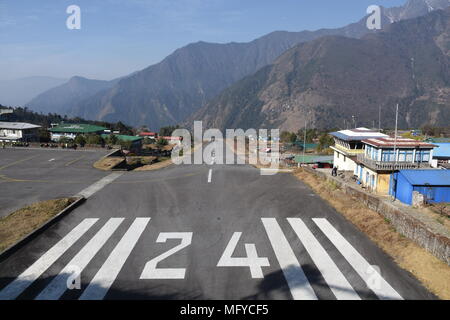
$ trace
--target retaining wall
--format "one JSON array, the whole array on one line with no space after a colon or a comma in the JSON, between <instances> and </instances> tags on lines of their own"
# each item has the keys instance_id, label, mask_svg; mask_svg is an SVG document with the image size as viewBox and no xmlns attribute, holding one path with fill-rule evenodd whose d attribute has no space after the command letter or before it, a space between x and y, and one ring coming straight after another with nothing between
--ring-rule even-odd
<instances>
[{"instance_id":1,"label":"retaining wall","mask_svg":"<svg viewBox=\"0 0 450 320\"><path fill-rule=\"evenodd\" d=\"M412 240L419 245L424 248L438 258L450 265L450 237L435 230L435 227L425 222L425 217L421 217L417 214L405 209L405 211L389 202L389 200L385 200L375 195L372 195L347 184L324 173L310 168L304 169L320 177L334 182L346 193L364 204L370 209L377 212L390 221L393 226L399 233Z\"/></svg>"}]
</instances>

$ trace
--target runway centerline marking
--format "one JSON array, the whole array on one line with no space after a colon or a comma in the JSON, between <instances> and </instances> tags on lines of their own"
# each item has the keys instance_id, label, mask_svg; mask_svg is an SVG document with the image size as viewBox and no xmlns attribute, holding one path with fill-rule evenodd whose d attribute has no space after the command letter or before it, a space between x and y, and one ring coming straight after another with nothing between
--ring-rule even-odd
<instances>
[{"instance_id":1,"label":"runway centerline marking","mask_svg":"<svg viewBox=\"0 0 450 320\"><path fill-rule=\"evenodd\" d=\"M44 254L40 258L21 274L12 282L5 287L4 289L0 291L0 300L11 300L15 299L50 267L57 260L82 236L99 220L96 218L86 218L49 250Z\"/></svg>"},{"instance_id":2,"label":"runway centerline marking","mask_svg":"<svg viewBox=\"0 0 450 320\"><path fill-rule=\"evenodd\" d=\"M366 260L325 218L313 218L312 220L327 237L350 264L353 268L365 282L368 287L382 300L387 300L394 299L403 300L403 299L378 272ZM374 274L376 277L376 281L373 281Z\"/></svg>"},{"instance_id":3,"label":"runway centerline marking","mask_svg":"<svg viewBox=\"0 0 450 320\"><path fill-rule=\"evenodd\" d=\"M208 176L208 183L211 183L212 175L212 169L209 169Z\"/></svg>"}]
</instances>

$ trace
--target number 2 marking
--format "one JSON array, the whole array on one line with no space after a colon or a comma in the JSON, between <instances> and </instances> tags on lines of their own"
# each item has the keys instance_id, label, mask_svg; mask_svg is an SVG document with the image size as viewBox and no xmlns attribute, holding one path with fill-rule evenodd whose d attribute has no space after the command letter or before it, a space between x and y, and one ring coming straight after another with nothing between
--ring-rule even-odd
<instances>
[{"instance_id":1,"label":"number 2 marking","mask_svg":"<svg viewBox=\"0 0 450 320\"><path fill-rule=\"evenodd\" d=\"M181 243L173 248L158 256L147 262L141 275L139 279L184 279L186 270L185 268L161 268L157 269L156 267L158 263L181 250L190 245L192 241L193 232L163 232L165 233L160 233L156 241L156 242L161 243L165 243L169 239L181 239Z\"/></svg>"}]
</instances>

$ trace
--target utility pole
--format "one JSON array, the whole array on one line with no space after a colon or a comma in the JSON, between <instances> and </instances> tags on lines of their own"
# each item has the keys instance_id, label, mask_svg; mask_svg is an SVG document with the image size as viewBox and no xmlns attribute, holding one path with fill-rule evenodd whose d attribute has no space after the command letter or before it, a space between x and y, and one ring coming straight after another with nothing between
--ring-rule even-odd
<instances>
[{"instance_id":1,"label":"utility pole","mask_svg":"<svg viewBox=\"0 0 450 320\"><path fill-rule=\"evenodd\" d=\"M378 122L379 132L381 132L381 103L379 106L379 117Z\"/></svg>"},{"instance_id":2,"label":"utility pole","mask_svg":"<svg viewBox=\"0 0 450 320\"><path fill-rule=\"evenodd\" d=\"M397 152L396 148L397 144L397 136L398 118L398 103L396 106L395 127L394 140L394 155L395 163L397 163Z\"/></svg>"},{"instance_id":3,"label":"utility pole","mask_svg":"<svg viewBox=\"0 0 450 320\"><path fill-rule=\"evenodd\" d=\"M304 137L304 141L303 152L303 162L305 162L305 158L306 142L306 130L307 122L305 117Z\"/></svg>"}]
</instances>

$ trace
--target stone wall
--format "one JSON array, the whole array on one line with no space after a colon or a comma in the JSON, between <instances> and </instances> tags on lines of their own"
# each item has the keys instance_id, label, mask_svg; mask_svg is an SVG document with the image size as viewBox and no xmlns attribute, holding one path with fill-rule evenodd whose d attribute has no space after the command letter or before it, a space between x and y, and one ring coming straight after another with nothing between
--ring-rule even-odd
<instances>
[{"instance_id":1,"label":"stone wall","mask_svg":"<svg viewBox=\"0 0 450 320\"><path fill-rule=\"evenodd\" d=\"M370 209L377 212L390 221L393 226L399 233L412 240L419 245L424 248L438 258L450 265L450 239L447 235L440 233L431 225L425 221L425 218L409 210L403 210L386 200L349 185L348 184L322 172L309 168L304 168L308 171L322 178L334 181L345 193L362 202Z\"/></svg>"}]
</instances>

